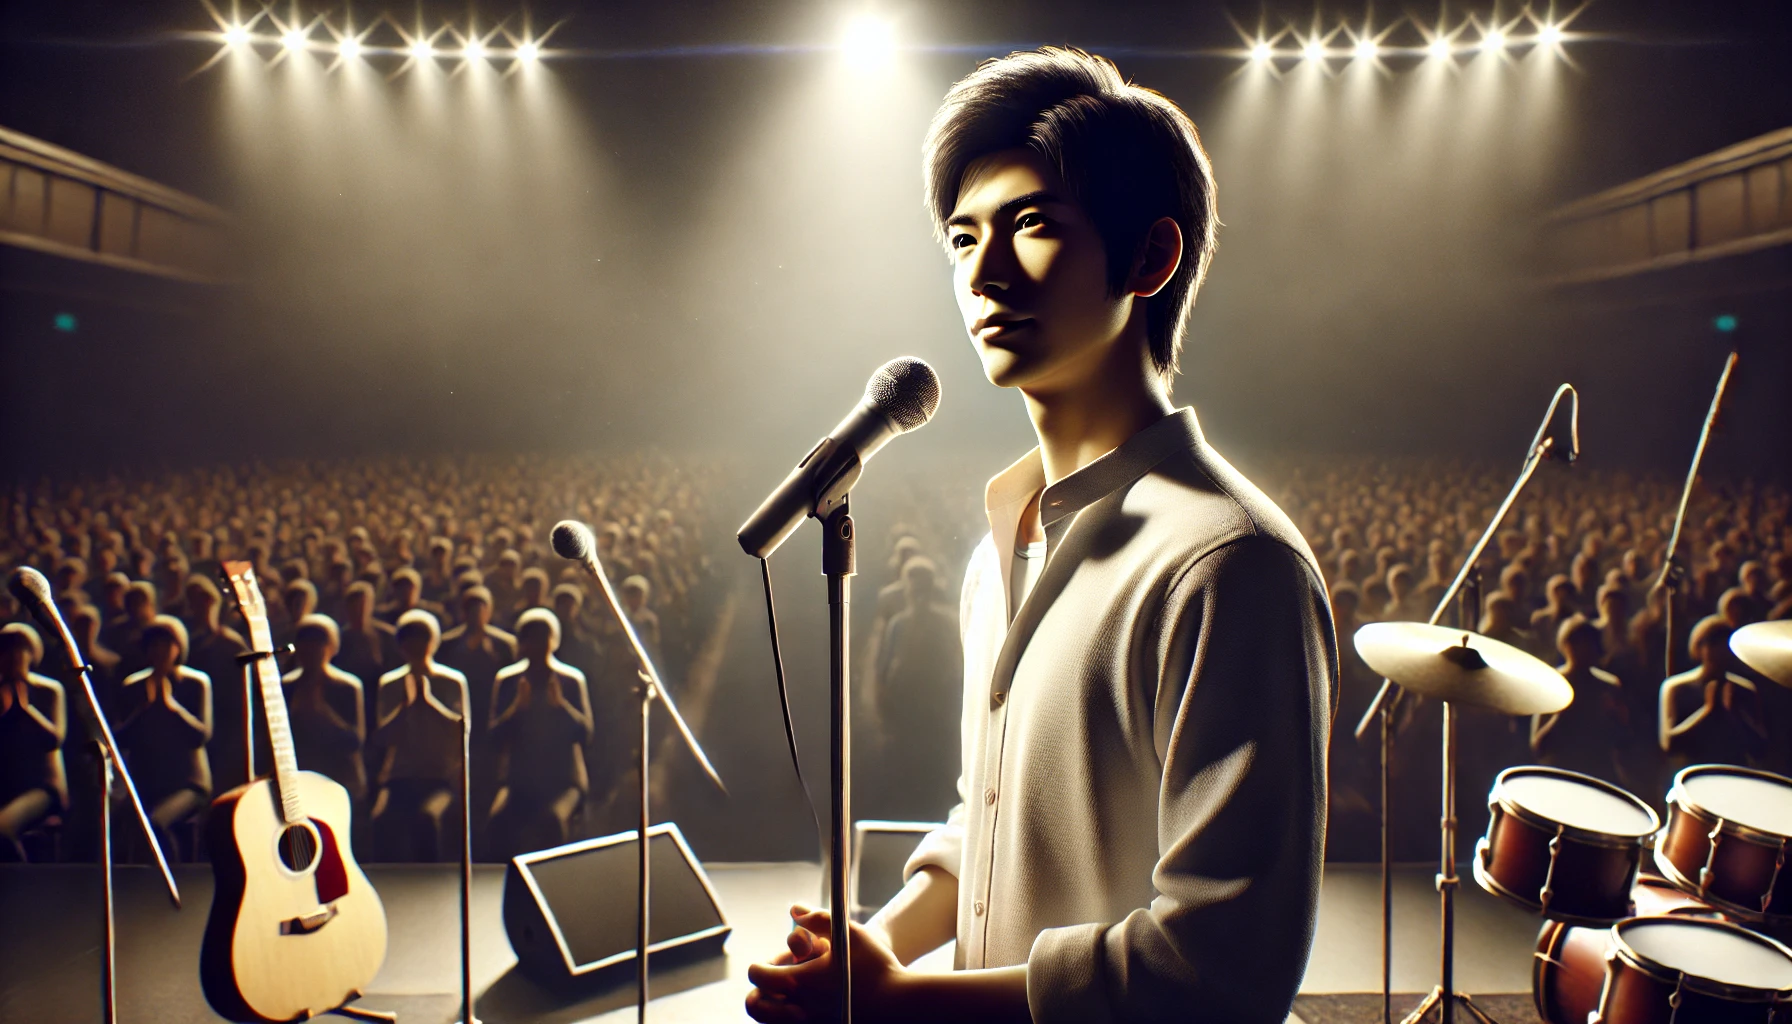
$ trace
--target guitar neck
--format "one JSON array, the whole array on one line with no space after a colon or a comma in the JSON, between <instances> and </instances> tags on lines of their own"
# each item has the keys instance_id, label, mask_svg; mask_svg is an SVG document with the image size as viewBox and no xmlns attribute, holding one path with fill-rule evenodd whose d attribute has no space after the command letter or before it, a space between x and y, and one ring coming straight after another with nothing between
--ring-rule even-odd
<instances>
[{"instance_id":1,"label":"guitar neck","mask_svg":"<svg viewBox=\"0 0 1792 1024\"><path fill-rule=\"evenodd\" d=\"M296 824L306 819L301 807L297 779L298 765L277 661L273 653L273 639L260 589L252 566L245 562L226 562L221 570L236 596L248 630L252 651L263 655L254 661L255 676L258 684L275 766L274 781L280 800L282 819L288 824Z\"/></svg>"}]
</instances>

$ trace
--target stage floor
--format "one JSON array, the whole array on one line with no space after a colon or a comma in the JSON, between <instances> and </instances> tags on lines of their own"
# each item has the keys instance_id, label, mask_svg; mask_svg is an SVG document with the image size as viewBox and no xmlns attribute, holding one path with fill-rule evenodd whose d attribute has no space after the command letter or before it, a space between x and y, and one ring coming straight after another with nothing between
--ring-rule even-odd
<instances>
[{"instance_id":1,"label":"stage floor","mask_svg":"<svg viewBox=\"0 0 1792 1024\"><path fill-rule=\"evenodd\" d=\"M53 1024L98 1021L99 885L95 867L73 866L0 866L0 1020ZM118 929L119 1020L163 1024L216 1021L198 988L197 959L212 892L209 867L184 865L177 873L186 910L174 912L147 867L119 868ZM707 864L733 931L725 961L655 974L651 1021L699 1024L745 1020L746 966L782 948L790 902L818 902L823 880L817 865L799 864ZM458 905L454 865L370 865L366 870L384 900L390 924L389 955L362 1006L397 1011L403 1024L447 1024L458 1019ZM615 1024L634 1018L632 986L571 1003L518 974L500 919L503 867L480 865L474 876L474 979L480 994L479 1015L487 1024L600 1022ZM1310 994L1380 991L1379 876L1372 866L1330 865L1324 878L1316 942L1302 992ZM1539 922L1470 885L1463 886L1458 903L1458 986L1476 994L1529 992L1532 953ZM1438 907L1430 867L1413 867L1396 873L1394 991L1424 992L1436 983ZM950 968L949 949L926 961L939 969Z\"/></svg>"}]
</instances>

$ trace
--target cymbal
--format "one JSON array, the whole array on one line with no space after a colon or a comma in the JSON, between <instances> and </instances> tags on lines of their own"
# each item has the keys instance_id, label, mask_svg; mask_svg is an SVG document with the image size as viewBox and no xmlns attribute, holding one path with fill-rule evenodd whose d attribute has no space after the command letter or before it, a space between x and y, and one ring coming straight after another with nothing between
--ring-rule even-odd
<instances>
[{"instance_id":1,"label":"cymbal","mask_svg":"<svg viewBox=\"0 0 1792 1024\"><path fill-rule=\"evenodd\" d=\"M1465 630L1412 622L1377 622L1360 627L1353 638L1357 651L1371 668L1409 691L1444 701L1487 709L1509 715L1545 714L1560 711L1571 703L1574 693L1566 680L1546 663L1517 647Z\"/></svg>"},{"instance_id":2,"label":"cymbal","mask_svg":"<svg viewBox=\"0 0 1792 1024\"><path fill-rule=\"evenodd\" d=\"M1746 665L1783 686L1792 687L1792 621L1781 620L1756 623L1745 626L1733 633L1730 642L1732 652Z\"/></svg>"}]
</instances>

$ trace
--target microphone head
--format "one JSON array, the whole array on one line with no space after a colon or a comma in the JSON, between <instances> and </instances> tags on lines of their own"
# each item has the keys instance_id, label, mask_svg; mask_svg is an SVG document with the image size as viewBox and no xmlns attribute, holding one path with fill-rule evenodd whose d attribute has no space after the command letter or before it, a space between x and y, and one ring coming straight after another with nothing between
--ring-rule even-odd
<instances>
[{"instance_id":1,"label":"microphone head","mask_svg":"<svg viewBox=\"0 0 1792 1024\"><path fill-rule=\"evenodd\" d=\"M563 520L553 527L551 538L554 551L563 558L574 561L582 561L589 556L595 548L595 538L590 528L581 522L570 520Z\"/></svg>"},{"instance_id":2,"label":"microphone head","mask_svg":"<svg viewBox=\"0 0 1792 1024\"><path fill-rule=\"evenodd\" d=\"M864 397L865 404L883 414L903 433L925 424L936 412L940 398L939 380L933 368L923 360L913 357L899 357L886 363L873 374L867 385Z\"/></svg>"},{"instance_id":3,"label":"microphone head","mask_svg":"<svg viewBox=\"0 0 1792 1024\"><path fill-rule=\"evenodd\" d=\"M36 608L54 603L50 585L45 576L37 570L29 566L21 566L11 573L8 582L8 589L14 597L29 608Z\"/></svg>"}]
</instances>

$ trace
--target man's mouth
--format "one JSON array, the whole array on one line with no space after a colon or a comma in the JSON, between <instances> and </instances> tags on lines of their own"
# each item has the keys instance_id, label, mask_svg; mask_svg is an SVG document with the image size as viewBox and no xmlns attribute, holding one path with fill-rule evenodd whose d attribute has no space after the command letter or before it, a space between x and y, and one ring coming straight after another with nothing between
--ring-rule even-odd
<instances>
[{"instance_id":1,"label":"man's mouth","mask_svg":"<svg viewBox=\"0 0 1792 1024\"><path fill-rule=\"evenodd\" d=\"M1033 326L1035 322L1030 318L1003 318L987 320L976 331L976 336L980 341L991 342L1001 340Z\"/></svg>"}]
</instances>

